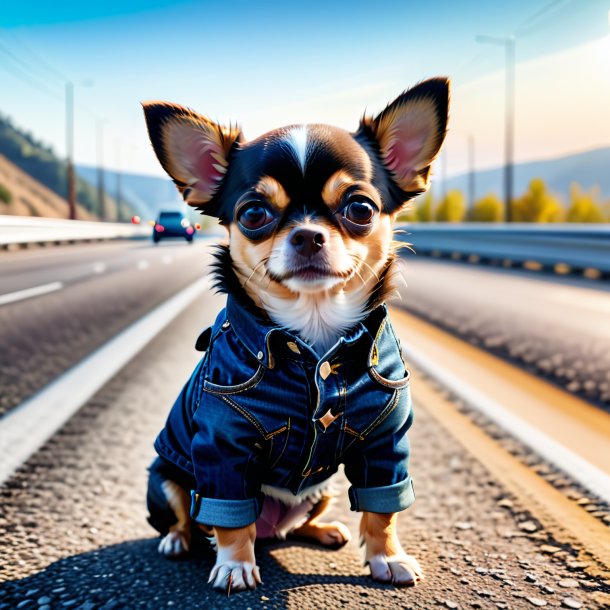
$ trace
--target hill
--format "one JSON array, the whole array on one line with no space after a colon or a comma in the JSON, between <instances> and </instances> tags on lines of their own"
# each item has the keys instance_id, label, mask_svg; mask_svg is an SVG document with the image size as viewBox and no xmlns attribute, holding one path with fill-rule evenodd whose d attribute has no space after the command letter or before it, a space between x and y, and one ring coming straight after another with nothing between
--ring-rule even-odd
<instances>
[{"instance_id":1,"label":"hill","mask_svg":"<svg viewBox=\"0 0 610 610\"><path fill-rule=\"evenodd\" d=\"M68 201L61 197L23 171L5 157L0 154L0 214L26 216L38 216L45 217L66 218L68 211ZM77 210L77 218L85 220L97 220L96 216L79 204Z\"/></svg>"},{"instance_id":2,"label":"hill","mask_svg":"<svg viewBox=\"0 0 610 610\"><path fill-rule=\"evenodd\" d=\"M531 178L542 178L547 185L549 191L560 196L564 201L568 201L570 184L577 181L585 190L595 187L599 188L604 199L610 198L610 146L554 159L515 164L515 195L519 196L526 190ZM503 193L503 167L475 172L475 190L477 199L490 192L494 192L501 197ZM466 193L468 192L468 174L462 174L447 179L446 189L458 189ZM436 185L436 193L438 194L440 186L437 174Z\"/></svg>"},{"instance_id":3,"label":"hill","mask_svg":"<svg viewBox=\"0 0 610 610\"><path fill-rule=\"evenodd\" d=\"M0 152L6 159L33 179L57 195L65 200L67 196L66 162L54 153L52 149L36 139L33 135L13 125L9 119L0 116ZM89 182L80 177L76 181L77 199L78 203L88 212L89 217L97 217L98 205L96 188ZM112 197L107 197L105 204L108 218L115 221L118 217L129 218L133 212L133 207L125 199L119 215L116 203ZM29 210L32 215L32 206L27 206L21 210Z\"/></svg>"},{"instance_id":4,"label":"hill","mask_svg":"<svg viewBox=\"0 0 610 610\"><path fill-rule=\"evenodd\" d=\"M160 208L165 208L168 203L175 202L175 205L179 205L181 200L173 183L167 178L131 173L120 172L122 197L130 202L142 218L155 218ZM76 173L89 182L95 184L97 177L97 170L93 167L82 165L76 165ZM116 194L116 187L117 171L105 170L104 174L106 187L109 193Z\"/></svg>"}]
</instances>

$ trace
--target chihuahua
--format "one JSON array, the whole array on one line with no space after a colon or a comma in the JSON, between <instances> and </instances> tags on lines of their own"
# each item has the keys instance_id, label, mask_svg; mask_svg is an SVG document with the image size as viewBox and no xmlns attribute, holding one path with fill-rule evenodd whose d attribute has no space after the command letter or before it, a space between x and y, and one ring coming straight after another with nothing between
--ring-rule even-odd
<instances>
[{"instance_id":1,"label":"chihuahua","mask_svg":"<svg viewBox=\"0 0 610 610\"><path fill-rule=\"evenodd\" d=\"M330 478L342 464L348 479L351 509L362 512L360 535L372 578L400 586L414 585L424 577L416 559L403 551L396 532L396 515L414 501L407 434L412 421L409 378L384 302L392 292L397 245L393 240L393 221L412 198L428 189L431 164L438 154L446 133L449 97L449 80L435 77L404 92L374 118L365 116L355 133L319 123L278 128L248 143L237 126L224 127L184 107L158 101L143 104L150 138L157 157L188 204L217 219L228 229L228 244L218 246L213 270L217 288L227 294L227 302L213 326L201 333L196 348L205 353L170 412L167 422L154 444L159 456L150 468L148 503L151 524L163 535L158 551L170 557L186 554L200 532L214 538L218 556L208 581L226 591L255 588L261 580L254 553L255 538L285 538L288 534L334 548L347 543L351 533L342 523L320 521L331 502Z\"/></svg>"}]
</instances>

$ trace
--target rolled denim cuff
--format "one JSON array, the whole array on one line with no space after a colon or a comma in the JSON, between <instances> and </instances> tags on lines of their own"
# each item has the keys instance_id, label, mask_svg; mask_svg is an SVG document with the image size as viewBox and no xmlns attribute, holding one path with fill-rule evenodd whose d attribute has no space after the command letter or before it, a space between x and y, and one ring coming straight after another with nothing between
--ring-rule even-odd
<instances>
[{"instance_id":1,"label":"rolled denim cuff","mask_svg":"<svg viewBox=\"0 0 610 610\"><path fill-rule=\"evenodd\" d=\"M262 502L261 498L251 498L240 500L232 500L209 498L203 497L195 491L191 491L191 517L197 522L204 525L224 527L244 527L256 521L262 509Z\"/></svg>"},{"instance_id":2,"label":"rolled denim cuff","mask_svg":"<svg viewBox=\"0 0 610 610\"><path fill-rule=\"evenodd\" d=\"M349 491L350 505L351 510L356 511L364 511L380 513L392 513L401 511L407 508L413 503L415 499L412 481L410 476L401 482L389 486L360 488L350 487Z\"/></svg>"}]
</instances>

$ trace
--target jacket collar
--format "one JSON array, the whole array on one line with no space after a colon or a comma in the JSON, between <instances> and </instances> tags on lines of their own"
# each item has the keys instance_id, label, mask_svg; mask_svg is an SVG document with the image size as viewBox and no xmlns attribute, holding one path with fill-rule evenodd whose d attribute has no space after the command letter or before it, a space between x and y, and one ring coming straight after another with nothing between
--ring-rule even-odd
<instances>
[{"instance_id":1,"label":"jacket collar","mask_svg":"<svg viewBox=\"0 0 610 610\"><path fill-rule=\"evenodd\" d=\"M254 313L245 307L236 299L228 295L226 307L226 319L233 328L238 338L253 356L264 366L268 368L274 368L274 360L271 348L271 340L274 335L280 335L284 342L294 354L308 355L316 362L320 356L304 341L296 334ZM334 352L340 344L351 345L365 337L373 343L382 324L387 315L387 305L382 304L369 313L366 317L343 336L339 340L327 353Z\"/></svg>"}]
</instances>

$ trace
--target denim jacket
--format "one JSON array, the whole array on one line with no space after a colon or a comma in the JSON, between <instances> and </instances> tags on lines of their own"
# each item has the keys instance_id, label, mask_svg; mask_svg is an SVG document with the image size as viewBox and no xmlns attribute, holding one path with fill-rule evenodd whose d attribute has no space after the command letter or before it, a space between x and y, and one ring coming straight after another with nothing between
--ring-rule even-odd
<instances>
[{"instance_id":1,"label":"denim jacket","mask_svg":"<svg viewBox=\"0 0 610 610\"><path fill-rule=\"evenodd\" d=\"M193 477L191 516L202 524L239 528L255 521L261 512L265 485L303 495L329 478L342 462L351 485L349 492L351 509L387 513L405 510L414 500L412 481L408 471L409 446L407 432L412 422L409 377L402 360L400 346L383 305L373 311L320 358L309 345L293 333L256 317L230 296L213 326L202 333L196 347L206 353L177 399L154 446L160 456Z\"/></svg>"}]
</instances>

